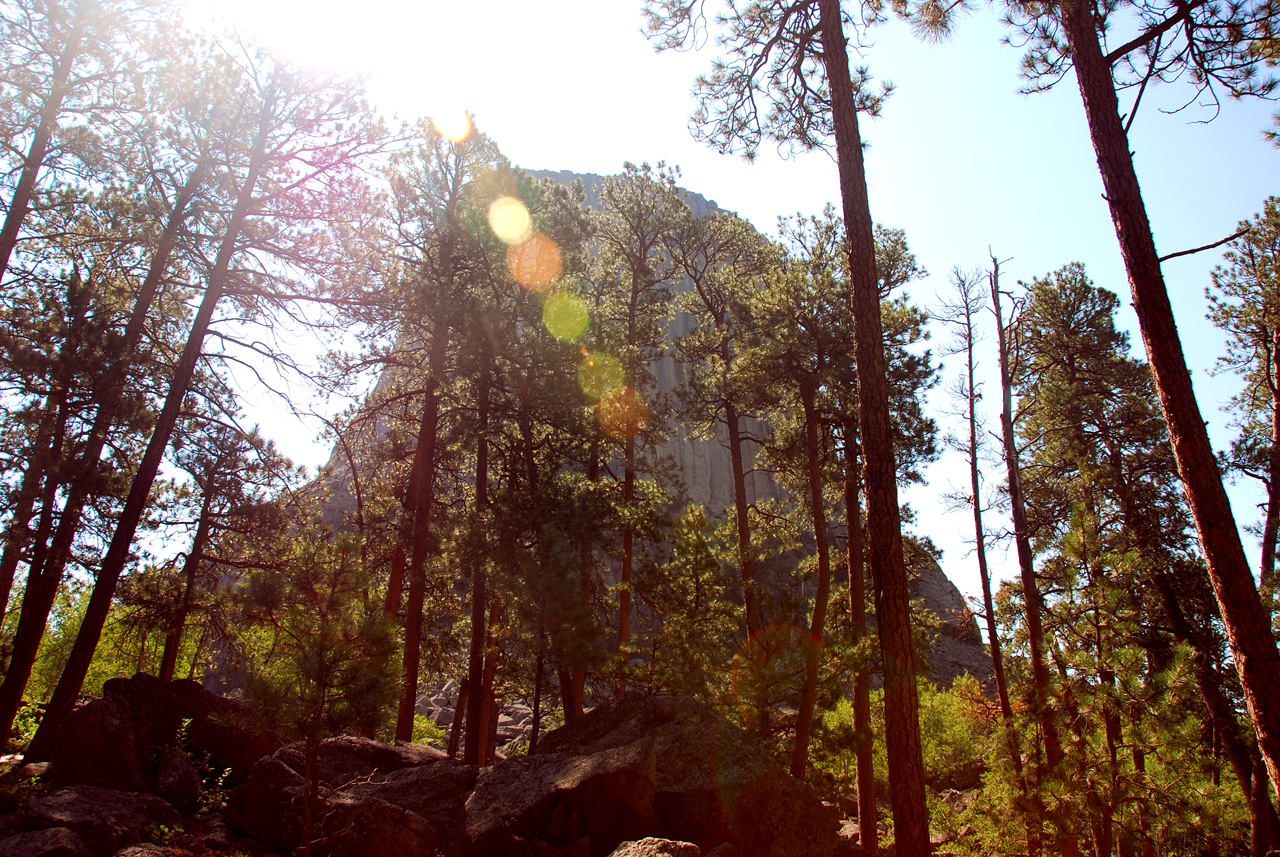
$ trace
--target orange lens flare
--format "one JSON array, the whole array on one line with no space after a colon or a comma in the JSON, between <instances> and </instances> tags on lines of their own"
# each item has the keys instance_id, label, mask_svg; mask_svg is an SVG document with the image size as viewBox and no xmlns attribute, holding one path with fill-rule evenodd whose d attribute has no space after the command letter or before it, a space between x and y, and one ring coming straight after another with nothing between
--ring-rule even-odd
<instances>
[{"instance_id":1,"label":"orange lens flare","mask_svg":"<svg viewBox=\"0 0 1280 857\"><path fill-rule=\"evenodd\" d=\"M506 265L515 280L526 289L536 292L546 291L562 274L563 268L560 252L554 240L543 234L533 231L523 243L508 247L506 254Z\"/></svg>"},{"instance_id":2,"label":"orange lens flare","mask_svg":"<svg viewBox=\"0 0 1280 857\"><path fill-rule=\"evenodd\" d=\"M632 387L620 387L606 391L597 405L597 419L603 431L615 439L628 440L633 438L647 427L649 415L648 405Z\"/></svg>"}]
</instances>

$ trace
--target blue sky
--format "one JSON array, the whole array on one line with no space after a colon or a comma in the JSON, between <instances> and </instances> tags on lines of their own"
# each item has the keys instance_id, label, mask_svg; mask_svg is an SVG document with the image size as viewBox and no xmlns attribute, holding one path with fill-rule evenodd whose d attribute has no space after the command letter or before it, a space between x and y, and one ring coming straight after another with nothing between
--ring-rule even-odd
<instances>
[{"instance_id":1,"label":"blue sky","mask_svg":"<svg viewBox=\"0 0 1280 857\"><path fill-rule=\"evenodd\" d=\"M470 4L370 0L354 5L330 0L203 0L248 32L304 62L366 73L371 99L386 112L409 120L448 107L465 107L515 164L529 168L612 174L626 161L664 161L682 168L682 184L772 233L778 216L817 212L838 198L835 164L824 151L784 157L766 148L751 165L693 141L687 128L693 78L710 67L714 43L697 52L655 54L641 32L640 3L580 0ZM1042 275L1073 261L1083 262L1096 283L1120 294L1124 308L1120 322L1142 349L1074 78L1069 75L1049 94L1020 95L1020 50L1001 43L1007 31L990 8L982 7L960 22L951 41L923 44L896 21L872 30L859 64L897 85L880 118L863 123L872 213L879 222L904 229L912 248L932 276L909 289L917 303L933 305L953 266L968 269L986 264L988 246L1004 261L1005 284ZM1266 196L1280 193L1280 152L1261 140L1275 104L1225 102L1220 114L1197 105L1170 115L1194 93L1176 83L1148 91L1130 137L1158 249L1165 254L1217 241L1261 208ZM1209 375L1223 339L1205 320L1208 276L1221 250L1166 262L1165 273L1203 413L1219 448L1228 442L1227 416L1219 410L1236 388L1230 377ZM918 530L945 548L944 569L968 596L978 592L976 567L963 542L970 528L967 512L947 513L936 499L949 482L964 483L962 462L950 453L930 470L931 486L908 495L919 516ZM253 416L300 462L315 466L327 458L328 447L281 417L279 403L259 395ZM1232 494L1241 523L1255 519L1255 493L1242 487ZM999 575L1013 576L1014 564L994 556ZM993 369L993 349L981 359Z\"/></svg>"}]
</instances>

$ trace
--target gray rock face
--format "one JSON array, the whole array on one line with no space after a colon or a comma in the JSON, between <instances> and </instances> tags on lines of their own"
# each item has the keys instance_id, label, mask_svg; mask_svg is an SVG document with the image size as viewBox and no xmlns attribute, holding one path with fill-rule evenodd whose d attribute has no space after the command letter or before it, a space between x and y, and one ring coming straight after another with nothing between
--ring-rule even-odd
<instances>
[{"instance_id":1,"label":"gray rock face","mask_svg":"<svg viewBox=\"0 0 1280 857\"><path fill-rule=\"evenodd\" d=\"M719 513L734 503L734 491L727 429L720 424L710 439L695 435L686 425L675 425L672 437L649 452L640 449L649 467L666 460L679 481L678 492L686 500L702 504L709 514ZM992 667L960 593L935 563L923 571L917 594L944 622L935 644L929 678L942 687L948 687L960 673L970 672L989 686ZM326 486L332 495L325 509L326 520L338 525L355 507L348 461L340 448L336 446L328 464ZM687 382L688 370L670 348L650 366L660 395L673 398ZM527 170L531 176L566 184L581 180L589 206L598 209L601 175L549 170ZM764 472L747 472L746 493L749 504L786 497L781 485ZM766 436L769 427L755 419L743 418L744 464L749 471L758 445L749 438ZM696 216L703 217L722 211L715 203L698 194L685 191L685 198ZM668 325L668 338L671 343L692 329L692 318L678 311ZM442 705L429 712L438 725L448 725L452 716ZM525 733L515 729L500 740L504 741ZM391 382L387 373L378 381L378 389ZM691 288L687 280L673 288L676 292ZM763 566L756 571L763 576L769 573ZM374 432L386 431L379 423Z\"/></svg>"},{"instance_id":2,"label":"gray rock face","mask_svg":"<svg viewBox=\"0 0 1280 857\"><path fill-rule=\"evenodd\" d=\"M939 687L948 689L956 678L966 673L977 678L990 693L994 694L994 669L978 628L977 622L960 592L935 562L930 561L920 568L919 576L912 588L912 595L923 599L926 605L941 621L933 646L929 678Z\"/></svg>"}]
</instances>

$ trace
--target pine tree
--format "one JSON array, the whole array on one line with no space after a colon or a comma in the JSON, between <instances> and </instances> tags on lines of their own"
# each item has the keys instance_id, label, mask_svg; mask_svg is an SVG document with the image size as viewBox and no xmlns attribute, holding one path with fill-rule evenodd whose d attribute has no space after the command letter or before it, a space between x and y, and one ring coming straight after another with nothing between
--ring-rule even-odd
<instances>
[{"instance_id":1,"label":"pine tree","mask_svg":"<svg viewBox=\"0 0 1280 857\"><path fill-rule=\"evenodd\" d=\"M1240 226L1248 231L1232 243L1222 265L1215 268L1208 296L1212 304L1210 319L1228 334L1228 353L1219 363L1244 377L1245 389L1232 400L1239 432L1228 457L1228 468L1260 481L1267 494L1261 531L1260 591L1266 611L1274 615L1277 587L1276 548L1280 525L1280 198L1269 197L1261 214Z\"/></svg>"},{"instance_id":2,"label":"pine tree","mask_svg":"<svg viewBox=\"0 0 1280 857\"><path fill-rule=\"evenodd\" d=\"M719 41L731 58L717 63L712 74L699 79L696 92L701 105L693 120L698 132L723 152L741 151L749 157L764 139L812 149L834 141L852 282L850 310L854 319L865 483L867 491L870 566L880 597L878 619L885 670L886 702L892 712L888 734L895 826L901 853L914 856L929 851L909 607L879 301L873 221L868 200L858 112L876 113L881 98L870 92L866 71L850 74L844 14L838 0L808 0L800 3L770 2L753 5L747 15L730 6ZM696 44L708 20L697 0L653 0L645 5L648 26L660 49Z\"/></svg>"}]
</instances>

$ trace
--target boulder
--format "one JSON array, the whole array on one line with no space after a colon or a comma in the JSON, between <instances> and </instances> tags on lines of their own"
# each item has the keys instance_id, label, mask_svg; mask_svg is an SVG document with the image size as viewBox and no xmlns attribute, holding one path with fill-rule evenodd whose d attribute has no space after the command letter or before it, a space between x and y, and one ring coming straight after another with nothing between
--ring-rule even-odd
<instances>
[{"instance_id":1,"label":"boulder","mask_svg":"<svg viewBox=\"0 0 1280 857\"><path fill-rule=\"evenodd\" d=\"M52 781L62 784L85 784L127 791L148 791L169 801L186 815L195 812L202 787L201 774L193 758L215 771L230 770L229 784L242 782L258 759L275 751L284 742L245 706L216 696L191 680L165 682L141 672L130 679L112 679L104 685L104 697L83 702L69 716L61 730L52 755Z\"/></svg>"},{"instance_id":2,"label":"boulder","mask_svg":"<svg viewBox=\"0 0 1280 857\"><path fill-rule=\"evenodd\" d=\"M79 837L95 857L108 857L120 849L151 839L162 838L179 825L181 817L170 804L152 795L85 785L75 785L60 789L32 802L27 807L28 826L40 829L59 827L67 828Z\"/></svg>"},{"instance_id":3,"label":"boulder","mask_svg":"<svg viewBox=\"0 0 1280 857\"><path fill-rule=\"evenodd\" d=\"M641 840L622 843L618 848L613 851L610 857L701 857L701 851L696 845L686 842L680 842L654 837L648 837Z\"/></svg>"},{"instance_id":4,"label":"boulder","mask_svg":"<svg viewBox=\"0 0 1280 857\"><path fill-rule=\"evenodd\" d=\"M230 793L227 808L227 819L229 823L251 836L276 848L296 849L304 839L303 822L304 781L302 775L274 756L268 756L255 764L247 779Z\"/></svg>"},{"instance_id":5,"label":"boulder","mask_svg":"<svg viewBox=\"0 0 1280 857\"><path fill-rule=\"evenodd\" d=\"M180 847L172 847L146 843L138 845L130 846L117 852L113 857L191 857L192 852Z\"/></svg>"},{"instance_id":6,"label":"boulder","mask_svg":"<svg viewBox=\"0 0 1280 857\"><path fill-rule=\"evenodd\" d=\"M158 796L170 803L185 817L193 817L198 810L203 787L199 772L186 752L175 746L168 744L157 746L153 752L155 767L151 790Z\"/></svg>"},{"instance_id":7,"label":"boulder","mask_svg":"<svg viewBox=\"0 0 1280 857\"><path fill-rule=\"evenodd\" d=\"M482 772L466 805L468 857L499 857L513 852L519 839L536 840L564 850L587 838L590 857L605 857L622 841L637 839L654 831L654 801L657 762L652 743L638 742L585 756L565 754L510 758Z\"/></svg>"},{"instance_id":8,"label":"boulder","mask_svg":"<svg viewBox=\"0 0 1280 857\"><path fill-rule=\"evenodd\" d=\"M439 853L445 857L459 857L463 851L465 798L476 778L476 768L456 763L437 751L417 745L386 745L360 738L341 737L322 742L316 757L319 791L312 815L314 822L313 854L320 857L396 857ZM231 792L227 821L252 836L279 849L297 849L307 837L304 820L306 755L303 744L287 746L256 763L246 781Z\"/></svg>"},{"instance_id":9,"label":"boulder","mask_svg":"<svg viewBox=\"0 0 1280 857\"><path fill-rule=\"evenodd\" d=\"M639 834L695 843L705 853L728 841L742 857L830 857L837 844L838 812L825 806L809 786L794 779L754 741L735 726L691 697L665 697L628 693L605 702L572 723L551 732L539 742L538 754L588 756L611 750L652 745L657 760L653 825Z\"/></svg>"},{"instance_id":10,"label":"boulder","mask_svg":"<svg viewBox=\"0 0 1280 857\"><path fill-rule=\"evenodd\" d=\"M401 743L391 745L365 738L350 736L338 736L321 742L316 759L320 782L330 788L337 788L361 778L378 773L387 773L447 759L447 754L430 746ZM274 756L300 774L305 772L305 744L297 743L280 748Z\"/></svg>"},{"instance_id":11,"label":"boulder","mask_svg":"<svg viewBox=\"0 0 1280 857\"><path fill-rule=\"evenodd\" d=\"M439 851L445 857L459 857L463 851L466 833L465 815L467 795L476 783L477 769L446 760L370 775L368 779L345 788L345 793L357 801L370 796L410 811L428 822L435 832Z\"/></svg>"},{"instance_id":12,"label":"boulder","mask_svg":"<svg viewBox=\"0 0 1280 857\"><path fill-rule=\"evenodd\" d=\"M42 830L26 832L0 840L0 857L94 857L85 843L77 834L65 827L55 827Z\"/></svg>"},{"instance_id":13,"label":"boulder","mask_svg":"<svg viewBox=\"0 0 1280 857\"><path fill-rule=\"evenodd\" d=\"M51 760L52 778L59 783L88 785L133 792L144 789L142 765L132 715L127 705L120 698L89 699L72 711L61 728L53 749Z\"/></svg>"}]
</instances>

